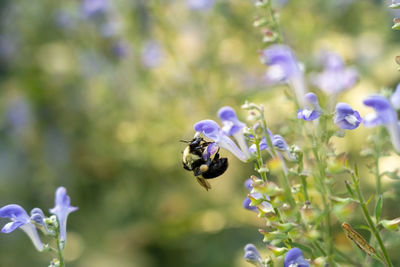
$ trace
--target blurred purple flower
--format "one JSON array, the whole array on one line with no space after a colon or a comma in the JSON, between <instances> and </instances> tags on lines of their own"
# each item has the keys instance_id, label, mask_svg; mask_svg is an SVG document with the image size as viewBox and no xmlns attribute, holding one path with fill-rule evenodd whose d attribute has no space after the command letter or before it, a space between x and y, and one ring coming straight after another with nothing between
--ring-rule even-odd
<instances>
[{"instance_id":1,"label":"blurred purple flower","mask_svg":"<svg viewBox=\"0 0 400 267\"><path fill-rule=\"evenodd\" d=\"M128 43L123 40L117 40L112 46L112 53L118 58L124 58L128 56L130 52L130 47Z\"/></svg>"},{"instance_id":2,"label":"blurred purple flower","mask_svg":"<svg viewBox=\"0 0 400 267\"><path fill-rule=\"evenodd\" d=\"M273 84L280 83L284 82L289 84L294 90L297 100L300 105L304 105L304 96L306 92L305 84L304 82L303 71L300 69L299 64L294 54L291 49L287 46L283 45L273 45L260 52L260 58L262 63L269 66L265 74L265 78L268 84Z\"/></svg>"},{"instance_id":3,"label":"blurred purple flower","mask_svg":"<svg viewBox=\"0 0 400 267\"><path fill-rule=\"evenodd\" d=\"M148 68L154 68L159 66L164 56L161 46L157 42L153 41L147 41L144 45L142 51L141 57L141 61L144 66Z\"/></svg>"},{"instance_id":4,"label":"blurred purple flower","mask_svg":"<svg viewBox=\"0 0 400 267\"><path fill-rule=\"evenodd\" d=\"M240 148L246 156L248 158L252 157L247 146L243 130L246 125L243 122L239 121L233 108L226 106L221 108L220 108L218 112L218 116L222 122L223 123L222 132L228 136L233 136L239 145Z\"/></svg>"},{"instance_id":5,"label":"blurred purple flower","mask_svg":"<svg viewBox=\"0 0 400 267\"><path fill-rule=\"evenodd\" d=\"M284 262L284 267L294 267L292 266L301 267L309 267L309 265L308 261L306 261L301 250L300 249L295 247L295 248L290 249L286 254Z\"/></svg>"},{"instance_id":6,"label":"blurred purple flower","mask_svg":"<svg viewBox=\"0 0 400 267\"><path fill-rule=\"evenodd\" d=\"M16 134L21 134L26 133L32 119L31 116L29 104L23 97L17 97L11 100L10 100L6 110L5 117L12 129Z\"/></svg>"},{"instance_id":7,"label":"blurred purple flower","mask_svg":"<svg viewBox=\"0 0 400 267\"><path fill-rule=\"evenodd\" d=\"M396 111L393 108L388 99L380 95L373 95L363 100L364 105L371 107L375 110L375 113L367 114L364 118L364 125L367 127L374 127L380 125L384 125L387 129L390 135L393 146L396 152L400 154L400 128Z\"/></svg>"},{"instance_id":8,"label":"blurred purple flower","mask_svg":"<svg viewBox=\"0 0 400 267\"><path fill-rule=\"evenodd\" d=\"M90 17L100 14L102 14L106 12L110 6L110 2L107 0L83 0L82 5L82 10L85 16Z\"/></svg>"},{"instance_id":9,"label":"blurred purple flower","mask_svg":"<svg viewBox=\"0 0 400 267\"><path fill-rule=\"evenodd\" d=\"M392 105L395 109L399 110L400 108L400 83L399 83L396 88L395 92L392 95L390 99Z\"/></svg>"},{"instance_id":10,"label":"blurred purple flower","mask_svg":"<svg viewBox=\"0 0 400 267\"><path fill-rule=\"evenodd\" d=\"M187 0L186 2L188 7L194 10L204 10L211 9L214 5L214 0Z\"/></svg>"},{"instance_id":11,"label":"blurred purple flower","mask_svg":"<svg viewBox=\"0 0 400 267\"><path fill-rule=\"evenodd\" d=\"M321 113L321 109L319 105L317 97L314 93L310 92L305 95L305 105L303 109L299 109L297 113L297 117L298 119L302 119L307 121L311 121L316 119L320 117Z\"/></svg>"},{"instance_id":12,"label":"blurred purple flower","mask_svg":"<svg viewBox=\"0 0 400 267\"><path fill-rule=\"evenodd\" d=\"M237 157L240 161L246 162L248 159L245 153L241 151L233 141L221 130L219 126L215 121L211 120L204 120L197 122L194 126L194 130L199 133L201 133L208 138L214 141L218 146L227 150Z\"/></svg>"},{"instance_id":13,"label":"blurred purple flower","mask_svg":"<svg viewBox=\"0 0 400 267\"><path fill-rule=\"evenodd\" d=\"M345 129L352 130L358 127L361 122L362 122L362 118L360 116L359 112L352 109L351 106L345 103L338 103L336 106L336 116L334 120L334 123L338 125L340 128Z\"/></svg>"},{"instance_id":14,"label":"blurred purple flower","mask_svg":"<svg viewBox=\"0 0 400 267\"><path fill-rule=\"evenodd\" d=\"M255 246L256 245L251 244L247 244L244 248L244 259L248 262L258 265L261 263L262 259L262 258L259 252Z\"/></svg>"},{"instance_id":15,"label":"blurred purple flower","mask_svg":"<svg viewBox=\"0 0 400 267\"><path fill-rule=\"evenodd\" d=\"M324 54L324 64L325 66L324 71L311 77L311 82L316 86L328 94L338 94L343 91L353 87L358 80L358 74L357 70L353 67L345 67L344 63L341 57L337 54L333 52L329 52Z\"/></svg>"},{"instance_id":16,"label":"blurred purple flower","mask_svg":"<svg viewBox=\"0 0 400 267\"><path fill-rule=\"evenodd\" d=\"M69 214L70 213L75 211L79 209L76 207L70 206L70 197L67 195L66 190L64 187L58 187L55 194L55 206L54 208L49 210L50 212L51 213L57 216L58 222L59 224L60 238L62 245L62 247L64 247L66 238L66 228L67 218Z\"/></svg>"},{"instance_id":17,"label":"blurred purple flower","mask_svg":"<svg viewBox=\"0 0 400 267\"><path fill-rule=\"evenodd\" d=\"M273 146L280 150L284 151L288 151L289 150L289 146L281 135L274 135L268 130ZM263 136L259 144L260 151L268 149L268 144L265 136ZM255 144L253 144L249 147L249 151L252 153L256 153L257 149Z\"/></svg>"},{"instance_id":18,"label":"blurred purple flower","mask_svg":"<svg viewBox=\"0 0 400 267\"><path fill-rule=\"evenodd\" d=\"M20 227L29 237L38 251L43 251L44 246L40 239L35 226L31 221L31 219L25 210L20 206L15 204L11 204L5 206L0 209L0 217L4 218L8 218L12 221L8 223L2 228L1 232L6 233L10 233Z\"/></svg>"}]
</instances>

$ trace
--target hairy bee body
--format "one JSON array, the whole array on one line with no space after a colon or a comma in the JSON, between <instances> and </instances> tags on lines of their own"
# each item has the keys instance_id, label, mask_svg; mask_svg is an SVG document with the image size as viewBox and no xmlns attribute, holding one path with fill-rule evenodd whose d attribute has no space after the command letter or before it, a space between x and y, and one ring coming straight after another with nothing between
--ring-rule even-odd
<instances>
[{"instance_id":1,"label":"hairy bee body","mask_svg":"<svg viewBox=\"0 0 400 267\"><path fill-rule=\"evenodd\" d=\"M228 166L228 162L227 158L220 158L218 151L215 153L214 157L210 157L205 160L203 156L207 147L212 143L206 141L202 138L197 137L188 142L188 145L183 152L183 159L182 157L183 168L189 171L193 172L201 186L207 190L211 188L210 184L204 179L210 179L215 178L223 174L226 170Z\"/></svg>"}]
</instances>

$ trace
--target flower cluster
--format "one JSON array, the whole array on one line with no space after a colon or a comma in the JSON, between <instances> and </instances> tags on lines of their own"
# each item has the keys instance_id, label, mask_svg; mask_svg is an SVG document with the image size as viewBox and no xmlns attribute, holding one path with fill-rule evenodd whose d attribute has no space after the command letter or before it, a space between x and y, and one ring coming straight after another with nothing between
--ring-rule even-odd
<instances>
[{"instance_id":1,"label":"flower cluster","mask_svg":"<svg viewBox=\"0 0 400 267\"><path fill-rule=\"evenodd\" d=\"M46 218L41 208L36 208L32 209L29 216L25 209L16 204L10 204L0 208L0 217L10 219L9 223L5 224L1 231L3 233L10 233L19 228L25 232L31 240L35 247L39 251L45 251L49 246L44 244L40 238L37 229L41 229L43 233L56 239L58 248L56 249L63 250L66 242L66 228L68 215L72 212L76 211L79 208L71 206L69 197L64 187L60 187L56 189L55 198L55 207L49 210L52 216Z\"/></svg>"}]
</instances>

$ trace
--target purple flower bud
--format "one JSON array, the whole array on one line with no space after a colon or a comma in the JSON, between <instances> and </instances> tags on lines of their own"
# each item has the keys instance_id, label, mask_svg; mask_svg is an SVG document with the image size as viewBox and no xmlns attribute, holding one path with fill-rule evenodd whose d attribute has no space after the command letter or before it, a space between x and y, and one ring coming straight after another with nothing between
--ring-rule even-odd
<instances>
[{"instance_id":1,"label":"purple flower bud","mask_svg":"<svg viewBox=\"0 0 400 267\"><path fill-rule=\"evenodd\" d=\"M262 259L260 254L255 245L251 244L247 244L244 248L244 259L249 262L254 263L260 263Z\"/></svg>"},{"instance_id":2,"label":"purple flower bud","mask_svg":"<svg viewBox=\"0 0 400 267\"><path fill-rule=\"evenodd\" d=\"M17 229L17 228L21 228L29 237L38 251L42 251L44 247L40 239L35 226L31 221L29 216L26 212L21 206L14 204L9 205L5 206L0 209L0 217L4 218L8 218L12 221L8 223L2 228L1 232L5 233L9 233Z\"/></svg>"},{"instance_id":3,"label":"purple flower bud","mask_svg":"<svg viewBox=\"0 0 400 267\"><path fill-rule=\"evenodd\" d=\"M60 240L65 242L61 243L65 245L66 235L66 230L67 218L69 214L70 213L75 211L79 209L70 205L70 198L67 194L66 189L63 187L58 187L55 194L55 207L52 209L50 209L50 213L56 215L58 220L60 233Z\"/></svg>"},{"instance_id":4,"label":"purple flower bud","mask_svg":"<svg viewBox=\"0 0 400 267\"><path fill-rule=\"evenodd\" d=\"M312 76L311 81L313 84L328 94L337 94L354 86L358 79L358 73L356 69L351 67L346 68L342 59L338 54L332 52L326 53L324 58L325 64L325 68L323 72L319 74Z\"/></svg>"},{"instance_id":5,"label":"purple flower bud","mask_svg":"<svg viewBox=\"0 0 400 267\"><path fill-rule=\"evenodd\" d=\"M289 150L289 146L288 145L282 136L278 135L275 135L272 140L272 144L277 148L280 150L284 151L288 151Z\"/></svg>"},{"instance_id":6,"label":"purple flower bud","mask_svg":"<svg viewBox=\"0 0 400 267\"><path fill-rule=\"evenodd\" d=\"M155 41L147 41L144 45L142 51L141 57L141 61L144 67L150 68L154 68L158 67L161 63L163 59L164 55L163 51L159 43Z\"/></svg>"},{"instance_id":7,"label":"purple flower bud","mask_svg":"<svg viewBox=\"0 0 400 267\"><path fill-rule=\"evenodd\" d=\"M291 85L294 90L297 100L301 106L304 104L304 96L306 91L303 74L302 70L300 70L299 65L295 56L291 49L287 46L283 45L273 45L262 51L261 50L260 56L261 62L269 67L265 74L265 78L267 82L273 84L285 82Z\"/></svg>"},{"instance_id":8,"label":"purple flower bud","mask_svg":"<svg viewBox=\"0 0 400 267\"><path fill-rule=\"evenodd\" d=\"M284 267L294 267L292 266L301 267L309 267L309 263L305 260L302 251L298 248L291 248L287 253L285 257L284 263Z\"/></svg>"},{"instance_id":9,"label":"purple flower bud","mask_svg":"<svg viewBox=\"0 0 400 267\"><path fill-rule=\"evenodd\" d=\"M371 107L375 110L375 113L367 114L364 118L364 125L367 127L372 127L380 125L384 125L387 129L391 138L392 145L397 153L400 153L400 128L396 111L394 110L389 101L389 100L382 96L378 95L372 95L367 98L363 101L364 105Z\"/></svg>"},{"instance_id":10,"label":"purple flower bud","mask_svg":"<svg viewBox=\"0 0 400 267\"><path fill-rule=\"evenodd\" d=\"M31 216L31 220L40 225L44 225L44 222L45 216L43 212L40 208L35 208L30 211Z\"/></svg>"},{"instance_id":11,"label":"purple flower bud","mask_svg":"<svg viewBox=\"0 0 400 267\"><path fill-rule=\"evenodd\" d=\"M321 113L321 109L319 105L317 97L314 93L310 92L305 95L305 106L303 109L299 109L297 113L297 117L298 119L302 119L307 121L311 121L316 119L320 117Z\"/></svg>"},{"instance_id":12,"label":"purple flower bud","mask_svg":"<svg viewBox=\"0 0 400 267\"><path fill-rule=\"evenodd\" d=\"M349 104L343 103L338 103L336 106L336 116L334 120L334 123L338 125L340 128L345 129L352 130L358 127L362 120L359 113L351 108Z\"/></svg>"}]
</instances>

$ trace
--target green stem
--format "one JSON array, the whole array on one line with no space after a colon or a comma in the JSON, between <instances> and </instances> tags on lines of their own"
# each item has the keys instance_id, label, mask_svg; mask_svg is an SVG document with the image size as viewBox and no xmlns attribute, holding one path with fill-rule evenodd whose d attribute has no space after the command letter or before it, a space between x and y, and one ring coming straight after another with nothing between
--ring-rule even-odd
<instances>
[{"instance_id":1,"label":"green stem","mask_svg":"<svg viewBox=\"0 0 400 267\"><path fill-rule=\"evenodd\" d=\"M278 36L277 37L279 43L283 43L283 39L280 27L278 22L275 16L274 12L272 8L272 4L270 3L273 1L268 1L267 4L267 8L270 16L272 20L274 30L275 30Z\"/></svg>"},{"instance_id":2,"label":"green stem","mask_svg":"<svg viewBox=\"0 0 400 267\"><path fill-rule=\"evenodd\" d=\"M62 249L60 243L60 236L58 231L56 235L57 248L58 252L57 251L59 262L59 267L65 267L64 260L62 254Z\"/></svg>"},{"instance_id":3,"label":"green stem","mask_svg":"<svg viewBox=\"0 0 400 267\"><path fill-rule=\"evenodd\" d=\"M324 208L325 218L324 240L328 250L328 261L330 266L333 266L333 260L334 248L332 238L332 231L330 213L331 210L330 205L328 198L329 198L330 191L327 187L325 179L326 179L325 164L326 159L325 154L321 155L320 156L318 147L324 149L324 146L320 143L324 143L318 141L317 134L315 134L315 139L312 137L312 151L316 162L318 167L318 174L317 180L320 186L320 192Z\"/></svg>"},{"instance_id":4,"label":"green stem","mask_svg":"<svg viewBox=\"0 0 400 267\"><path fill-rule=\"evenodd\" d=\"M352 173L352 177L355 187L358 199L363 212L364 216L367 221L368 224L371 229L373 234L378 242L379 246L380 247L384 257L386 266L391 267L393 267L393 264L392 264L385 247L383 243L382 239L373 221L372 220L363 196L360 189L358 177L356 177L354 173Z\"/></svg>"}]
</instances>

